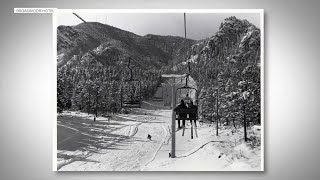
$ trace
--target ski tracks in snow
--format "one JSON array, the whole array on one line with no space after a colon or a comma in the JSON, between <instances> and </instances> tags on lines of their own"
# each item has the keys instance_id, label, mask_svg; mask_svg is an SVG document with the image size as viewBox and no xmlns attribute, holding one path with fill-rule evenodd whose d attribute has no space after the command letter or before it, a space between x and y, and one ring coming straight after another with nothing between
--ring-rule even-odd
<instances>
[{"instance_id":1,"label":"ski tracks in snow","mask_svg":"<svg viewBox=\"0 0 320 180\"><path fill-rule=\"evenodd\" d=\"M154 112L149 116L139 115L119 115L119 117L127 120L125 124L122 128L117 130L116 134L120 135L120 137L114 139L109 144L107 149L101 149L92 153L84 158L91 160L75 160L67 162L60 167L62 171L80 171L84 170L89 171L138 171L154 160L157 154L168 137L168 131L166 128L166 116L159 116L158 112ZM118 139L125 136L128 139L123 141L118 141ZM152 135L152 139L151 141L146 138L148 134Z\"/></svg>"}]
</instances>

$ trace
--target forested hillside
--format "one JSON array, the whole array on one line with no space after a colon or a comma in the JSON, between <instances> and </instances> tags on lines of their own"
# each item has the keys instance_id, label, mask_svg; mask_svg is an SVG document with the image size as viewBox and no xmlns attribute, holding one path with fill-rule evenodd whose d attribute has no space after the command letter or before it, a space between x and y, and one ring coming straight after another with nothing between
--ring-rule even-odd
<instances>
[{"instance_id":1,"label":"forested hillside","mask_svg":"<svg viewBox=\"0 0 320 180\"><path fill-rule=\"evenodd\" d=\"M152 96L160 82L160 75L165 72L171 69L173 62L182 62L187 56L187 51L195 41L179 37L150 35L140 36L105 24L97 23L83 23L76 26L59 26L57 30L58 74L58 107L59 111L66 109L80 110L90 112L120 112L120 88L126 80L130 79L130 71L128 67L129 57L135 61L131 61L130 67L133 71L132 75L133 79L141 81L141 89L137 90L137 86L133 87L133 91L137 94L141 91L142 99L147 99Z\"/></svg>"},{"instance_id":2,"label":"forested hillside","mask_svg":"<svg viewBox=\"0 0 320 180\"><path fill-rule=\"evenodd\" d=\"M58 27L58 108L63 109L75 108L79 110L116 112L120 111L120 87L126 79L130 78L129 71L126 67L128 62L128 57L132 57L140 63L133 62L130 66L133 70L134 79L139 79L142 83L142 95L145 100L152 96L160 82L160 74L172 72L172 66L178 67L175 73L187 73L187 61L191 62L191 77L196 81L198 89L199 112L200 118L208 120L217 120L221 123L230 124L231 120L234 126L245 124L260 124L261 109L260 94L260 30L255 26L246 20L240 20L235 17L229 17L222 22L218 32L213 36L202 41L186 40L180 37L149 35L141 36L110 26L98 23L81 24L72 27L62 26Z\"/></svg>"},{"instance_id":3,"label":"forested hillside","mask_svg":"<svg viewBox=\"0 0 320 180\"><path fill-rule=\"evenodd\" d=\"M100 51L108 49L109 54L115 53L110 57L118 59L119 54L124 57L132 57L147 65L153 66L160 68L173 61L180 61L184 60L186 56L186 52L195 41L193 40L172 36L164 36L152 35L140 36L130 32L126 31L104 24L94 22L84 23L74 26L58 26L58 45L57 49L58 53L58 65L59 67L65 64L70 59L72 55L77 55L82 52L86 52L94 50L96 47L100 46ZM102 56L99 61L113 61L106 57ZM106 55L105 51L103 55Z\"/></svg>"},{"instance_id":4,"label":"forested hillside","mask_svg":"<svg viewBox=\"0 0 320 180\"><path fill-rule=\"evenodd\" d=\"M245 125L254 124L260 124L261 109L260 94L261 89L260 78L260 30L252 24L246 20L240 20L234 17L231 17L224 20L221 24L218 32L213 37L193 45L189 52L192 70L191 75L197 83L199 90L199 109L200 117L209 120L219 120L220 124L224 122L227 126L232 120L234 126L244 123ZM185 68L182 64L180 68Z\"/></svg>"}]
</instances>

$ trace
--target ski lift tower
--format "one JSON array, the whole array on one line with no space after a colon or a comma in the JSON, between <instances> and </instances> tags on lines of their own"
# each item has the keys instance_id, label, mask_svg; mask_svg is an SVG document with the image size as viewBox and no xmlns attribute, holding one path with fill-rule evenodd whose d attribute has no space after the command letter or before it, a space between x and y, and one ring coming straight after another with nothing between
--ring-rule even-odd
<instances>
[{"instance_id":1,"label":"ski lift tower","mask_svg":"<svg viewBox=\"0 0 320 180\"><path fill-rule=\"evenodd\" d=\"M170 85L172 89L172 97L171 95L172 101L172 115L171 130L172 134L171 151L171 158L175 158L175 143L176 145L175 139L175 135L176 127L175 129L176 119L176 111L175 113L174 109L176 106L176 89L176 85L179 85L175 83L175 79L178 78L182 78L187 76L187 74L180 75L176 74L164 74L161 77L165 78L169 78L173 80L173 83L171 83L168 81L167 81Z\"/></svg>"}]
</instances>

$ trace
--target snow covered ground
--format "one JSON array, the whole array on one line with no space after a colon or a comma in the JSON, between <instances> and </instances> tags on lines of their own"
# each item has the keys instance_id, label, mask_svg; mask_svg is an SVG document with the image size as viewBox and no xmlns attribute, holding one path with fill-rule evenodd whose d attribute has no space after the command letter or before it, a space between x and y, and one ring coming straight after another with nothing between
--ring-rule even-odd
<instances>
[{"instance_id":1,"label":"snow covered ground","mask_svg":"<svg viewBox=\"0 0 320 180\"><path fill-rule=\"evenodd\" d=\"M243 130L238 130L232 134L232 129L224 129L219 131L219 136L215 136L215 127L208 124L206 124L198 128L198 138L191 139L190 135L191 135L190 129L188 129L183 137L181 131L178 131L176 135L176 150L176 158L168 158L168 154L171 150L171 146L170 142L162 147L154 161L143 168L142 171L243 171L261 171L261 151L260 146L256 147L243 141ZM259 136L260 131L249 130L251 136Z\"/></svg>"},{"instance_id":2,"label":"snow covered ground","mask_svg":"<svg viewBox=\"0 0 320 180\"><path fill-rule=\"evenodd\" d=\"M143 115L149 111L145 110L141 115L136 114L124 115L117 115L110 118L98 117L95 123L92 117L83 113L75 114L75 112L67 112L58 117L58 169L61 171L135 171L140 170L142 166L148 163L155 155L157 151L162 145L164 140L167 135L167 131L164 125L167 124L161 114L167 114L166 110L154 111L158 116L147 115ZM152 140L147 140L147 134L152 134Z\"/></svg>"},{"instance_id":3,"label":"snow covered ground","mask_svg":"<svg viewBox=\"0 0 320 180\"><path fill-rule=\"evenodd\" d=\"M58 170L61 171L168 171L225 171L234 170L239 171L243 170L258 171L261 169L261 149L257 144L247 143L243 142L243 134L242 129L233 130L229 128L219 130L219 137L215 136L215 126L210 124L198 125L197 132L198 137L191 138L191 130L189 125L182 136L183 129L176 132L176 158L169 158L168 156L171 149L171 136L170 132L171 122L171 110L161 108L161 102L151 102L144 102L141 109L135 109L131 114L121 114L110 117L98 117L95 123L93 120L93 116L78 112L65 112L58 117L58 140L57 145L58 155ZM260 138L260 126L255 126L249 132L249 137L256 140ZM151 141L146 138L149 133L152 137Z\"/></svg>"}]
</instances>

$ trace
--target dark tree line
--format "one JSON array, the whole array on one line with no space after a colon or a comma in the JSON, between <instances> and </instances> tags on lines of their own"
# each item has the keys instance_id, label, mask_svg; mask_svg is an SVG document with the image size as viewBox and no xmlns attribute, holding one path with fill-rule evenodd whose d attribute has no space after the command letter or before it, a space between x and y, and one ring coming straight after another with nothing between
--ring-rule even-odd
<instances>
[{"instance_id":1,"label":"dark tree line","mask_svg":"<svg viewBox=\"0 0 320 180\"><path fill-rule=\"evenodd\" d=\"M87 52L84 56L75 56L65 65L59 68L57 74L57 104L59 112L70 109L74 110L78 110L90 113L98 114L99 113L116 113L120 112L121 88L130 77L129 72L125 65L127 58L123 58L118 61L122 63L114 63L107 65L105 65L98 60L95 56ZM141 69L137 64L136 66L132 67L134 76L133 78L142 82L141 89L136 86L132 86L133 89L129 90L128 89L123 92L124 96L131 96L133 92L135 97L138 91L141 91L142 99L147 99L151 97L159 84L159 78L160 70L156 70L150 66L150 70Z\"/></svg>"}]
</instances>

